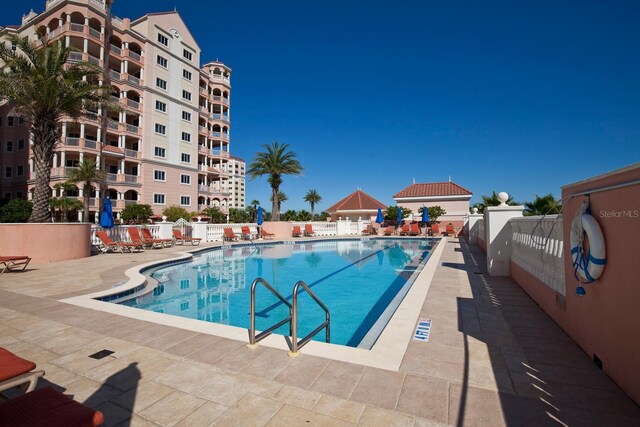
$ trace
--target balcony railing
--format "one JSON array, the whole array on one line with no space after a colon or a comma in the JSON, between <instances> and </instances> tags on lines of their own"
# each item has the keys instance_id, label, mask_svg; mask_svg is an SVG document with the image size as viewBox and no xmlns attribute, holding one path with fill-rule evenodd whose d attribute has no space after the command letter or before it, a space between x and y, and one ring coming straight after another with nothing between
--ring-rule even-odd
<instances>
[{"instance_id":1,"label":"balcony railing","mask_svg":"<svg viewBox=\"0 0 640 427\"><path fill-rule=\"evenodd\" d=\"M112 52L120 56L122 55L122 49L119 47L112 45L110 47L111 52Z\"/></svg>"},{"instance_id":2,"label":"balcony railing","mask_svg":"<svg viewBox=\"0 0 640 427\"><path fill-rule=\"evenodd\" d=\"M229 139L229 134L227 133L223 133L222 136L223 139Z\"/></svg>"},{"instance_id":3,"label":"balcony railing","mask_svg":"<svg viewBox=\"0 0 640 427\"><path fill-rule=\"evenodd\" d=\"M80 52L71 51L73 52L69 52L68 59L71 62L78 61L82 61L83 57L83 54Z\"/></svg>"},{"instance_id":4,"label":"balcony railing","mask_svg":"<svg viewBox=\"0 0 640 427\"><path fill-rule=\"evenodd\" d=\"M84 24L70 23L70 29L71 31L83 33L84 31Z\"/></svg>"},{"instance_id":5,"label":"balcony railing","mask_svg":"<svg viewBox=\"0 0 640 427\"><path fill-rule=\"evenodd\" d=\"M136 200L124 200L125 207L126 206L128 206L133 205L138 203L138 201Z\"/></svg>"},{"instance_id":6,"label":"balcony railing","mask_svg":"<svg viewBox=\"0 0 640 427\"><path fill-rule=\"evenodd\" d=\"M138 158L139 154L139 152L135 150L129 149L124 149L125 156L128 157L134 158Z\"/></svg>"},{"instance_id":7,"label":"balcony railing","mask_svg":"<svg viewBox=\"0 0 640 427\"><path fill-rule=\"evenodd\" d=\"M229 103L229 99L227 98L223 98L223 104L228 105Z\"/></svg>"},{"instance_id":8,"label":"balcony railing","mask_svg":"<svg viewBox=\"0 0 640 427\"><path fill-rule=\"evenodd\" d=\"M114 173L107 173L106 176L106 180L110 182L116 182L118 181L117 176L118 178L118 175Z\"/></svg>"},{"instance_id":9,"label":"balcony railing","mask_svg":"<svg viewBox=\"0 0 640 427\"><path fill-rule=\"evenodd\" d=\"M230 155L228 151L224 151L219 149L214 149L213 148L212 153L214 156L225 157L229 157Z\"/></svg>"},{"instance_id":10,"label":"balcony railing","mask_svg":"<svg viewBox=\"0 0 640 427\"><path fill-rule=\"evenodd\" d=\"M107 123L107 127L111 129L118 130L119 128L118 122L117 122L113 120L108 120Z\"/></svg>"},{"instance_id":11,"label":"balcony railing","mask_svg":"<svg viewBox=\"0 0 640 427\"><path fill-rule=\"evenodd\" d=\"M140 107L140 103L137 101L131 99L127 99L127 105L135 109L139 109Z\"/></svg>"},{"instance_id":12,"label":"balcony railing","mask_svg":"<svg viewBox=\"0 0 640 427\"><path fill-rule=\"evenodd\" d=\"M138 54L132 51L129 51L128 54L128 56L135 60L139 62L141 62L141 55Z\"/></svg>"},{"instance_id":13,"label":"balcony railing","mask_svg":"<svg viewBox=\"0 0 640 427\"><path fill-rule=\"evenodd\" d=\"M208 151L207 147L203 145L199 145L198 148L198 152L206 154L208 153Z\"/></svg>"},{"instance_id":14,"label":"balcony railing","mask_svg":"<svg viewBox=\"0 0 640 427\"><path fill-rule=\"evenodd\" d=\"M99 0L89 0L89 4L90 3L96 6L97 6L103 10L105 9L105 6L103 1Z\"/></svg>"},{"instance_id":15,"label":"balcony railing","mask_svg":"<svg viewBox=\"0 0 640 427\"><path fill-rule=\"evenodd\" d=\"M212 114L212 119L217 120L221 120L221 114L217 114L216 112L216 114Z\"/></svg>"},{"instance_id":16,"label":"balcony railing","mask_svg":"<svg viewBox=\"0 0 640 427\"><path fill-rule=\"evenodd\" d=\"M119 103L120 98L116 96L112 95L111 94L110 98L112 102Z\"/></svg>"},{"instance_id":17,"label":"balcony railing","mask_svg":"<svg viewBox=\"0 0 640 427\"><path fill-rule=\"evenodd\" d=\"M97 148L97 141L93 140L85 139L85 144L84 144L86 148L95 149Z\"/></svg>"},{"instance_id":18,"label":"balcony railing","mask_svg":"<svg viewBox=\"0 0 640 427\"><path fill-rule=\"evenodd\" d=\"M97 113L87 112L85 115L86 119L94 121L97 121L98 119Z\"/></svg>"},{"instance_id":19,"label":"balcony railing","mask_svg":"<svg viewBox=\"0 0 640 427\"><path fill-rule=\"evenodd\" d=\"M88 62L93 64L96 65L100 65L100 59L91 55L89 55L88 58Z\"/></svg>"},{"instance_id":20,"label":"balcony railing","mask_svg":"<svg viewBox=\"0 0 640 427\"><path fill-rule=\"evenodd\" d=\"M128 132L135 133L137 134L139 131L139 127L134 125L128 124L126 124L126 129Z\"/></svg>"},{"instance_id":21,"label":"balcony railing","mask_svg":"<svg viewBox=\"0 0 640 427\"><path fill-rule=\"evenodd\" d=\"M221 136L221 132L211 132L211 137L216 138L220 138Z\"/></svg>"},{"instance_id":22,"label":"balcony railing","mask_svg":"<svg viewBox=\"0 0 640 427\"><path fill-rule=\"evenodd\" d=\"M137 183L138 181L138 176L134 175L126 174L124 176L125 178L125 182L130 183Z\"/></svg>"},{"instance_id":23,"label":"balcony railing","mask_svg":"<svg viewBox=\"0 0 640 427\"><path fill-rule=\"evenodd\" d=\"M128 75L127 80L130 82L135 84L136 85L140 85L141 81L140 79L134 76L130 75Z\"/></svg>"},{"instance_id":24,"label":"balcony railing","mask_svg":"<svg viewBox=\"0 0 640 427\"><path fill-rule=\"evenodd\" d=\"M68 137L66 138L65 139L65 145L70 146L79 146L80 138L74 137Z\"/></svg>"},{"instance_id":25,"label":"balcony railing","mask_svg":"<svg viewBox=\"0 0 640 427\"><path fill-rule=\"evenodd\" d=\"M109 70L109 75L111 79L120 80L121 80L121 74L118 72L114 70Z\"/></svg>"},{"instance_id":26,"label":"balcony railing","mask_svg":"<svg viewBox=\"0 0 640 427\"><path fill-rule=\"evenodd\" d=\"M227 122L231 121L230 120L228 116L224 115L222 117L222 121Z\"/></svg>"},{"instance_id":27,"label":"balcony railing","mask_svg":"<svg viewBox=\"0 0 640 427\"><path fill-rule=\"evenodd\" d=\"M112 19L112 24L113 24L118 27L122 28L124 24L121 18L120 18L113 16Z\"/></svg>"},{"instance_id":28,"label":"balcony railing","mask_svg":"<svg viewBox=\"0 0 640 427\"><path fill-rule=\"evenodd\" d=\"M90 36L91 36L99 40L101 39L101 35L100 31L97 30L92 28L89 28L89 32Z\"/></svg>"}]
</instances>

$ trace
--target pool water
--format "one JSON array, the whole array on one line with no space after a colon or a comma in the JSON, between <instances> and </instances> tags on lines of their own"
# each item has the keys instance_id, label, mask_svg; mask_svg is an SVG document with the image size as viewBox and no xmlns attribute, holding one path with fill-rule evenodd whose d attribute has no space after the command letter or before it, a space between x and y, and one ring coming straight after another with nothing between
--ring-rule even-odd
<instances>
[{"instance_id":1,"label":"pool water","mask_svg":"<svg viewBox=\"0 0 640 427\"><path fill-rule=\"evenodd\" d=\"M352 239L234 246L208 251L195 256L191 262L157 268L150 273L151 277L159 282L153 292L122 303L132 307L205 321L245 328L249 328L250 292L251 284L255 278L262 277L290 302L294 284L302 279L329 309L331 316L331 343L358 347L366 336L367 348L371 346L408 289L416 275L426 261L435 241L420 239ZM259 285L256 292L256 329L263 330L288 316L288 307ZM303 337L324 321L326 315L305 291L298 295L298 336ZM274 332L288 335L290 326L286 325ZM323 342L326 334L322 331L313 338ZM371 329L377 331L371 339Z\"/></svg>"}]
</instances>

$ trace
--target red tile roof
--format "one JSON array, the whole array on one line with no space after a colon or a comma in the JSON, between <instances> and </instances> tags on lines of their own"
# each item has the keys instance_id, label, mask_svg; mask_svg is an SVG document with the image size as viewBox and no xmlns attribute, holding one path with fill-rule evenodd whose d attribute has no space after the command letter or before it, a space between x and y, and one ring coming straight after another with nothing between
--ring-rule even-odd
<instances>
[{"instance_id":1,"label":"red tile roof","mask_svg":"<svg viewBox=\"0 0 640 427\"><path fill-rule=\"evenodd\" d=\"M452 182L439 182L437 183L431 183L413 184L394 195L393 198L418 197L449 196L464 195L472 195L472 192Z\"/></svg>"},{"instance_id":2,"label":"red tile roof","mask_svg":"<svg viewBox=\"0 0 640 427\"><path fill-rule=\"evenodd\" d=\"M109 145L105 145L103 148L103 151L111 152L120 154L124 154L123 150L118 147L113 146Z\"/></svg>"},{"instance_id":3,"label":"red tile roof","mask_svg":"<svg viewBox=\"0 0 640 427\"><path fill-rule=\"evenodd\" d=\"M327 212L347 211L368 210L386 209L387 206L360 190L358 190L344 198L332 206L326 209Z\"/></svg>"}]
</instances>

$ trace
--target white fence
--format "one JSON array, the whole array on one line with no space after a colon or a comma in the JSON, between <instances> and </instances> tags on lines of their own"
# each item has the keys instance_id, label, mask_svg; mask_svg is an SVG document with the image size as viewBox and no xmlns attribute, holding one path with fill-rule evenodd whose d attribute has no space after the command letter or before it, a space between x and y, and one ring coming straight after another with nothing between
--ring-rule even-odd
<instances>
[{"instance_id":1,"label":"white fence","mask_svg":"<svg viewBox=\"0 0 640 427\"><path fill-rule=\"evenodd\" d=\"M337 235L337 223L333 222L322 222L318 221L314 222L307 222L295 221L297 222L292 222L292 226L299 226L304 233L305 225L310 224L312 225L312 229L316 236L333 236Z\"/></svg>"},{"instance_id":2,"label":"white fence","mask_svg":"<svg viewBox=\"0 0 640 427\"><path fill-rule=\"evenodd\" d=\"M563 251L563 220L561 216L548 216L544 218L536 216L517 218L513 218L509 220L513 232L511 260L526 271L560 294L565 296L565 281Z\"/></svg>"},{"instance_id":3,"label":"white fence","mask_svg":"<svg viewBox=\"0 0 640 427\"><path fill-rule=\"evenodd\" d=\"M478 234L478 245L483 248L486 248L486 243L485 224L485 220L483 219L479 219L476 224L477 224Z\"/></svg>"},{"instance_id":4,"label":"white fence","mask_svg":"<svg viewBox=\"0 0 640 427\"><path fill-rule=\"evenodd\" d=\"M241 227L245 226L249 227L250 231L253 236L257 235L257 223L241 223L239 224L207 224L206 239L204 240L208 242L217 241L223 241L224 228L231 228L234 233L238 236L241 236Z\"/></svg>"}]
</instances>

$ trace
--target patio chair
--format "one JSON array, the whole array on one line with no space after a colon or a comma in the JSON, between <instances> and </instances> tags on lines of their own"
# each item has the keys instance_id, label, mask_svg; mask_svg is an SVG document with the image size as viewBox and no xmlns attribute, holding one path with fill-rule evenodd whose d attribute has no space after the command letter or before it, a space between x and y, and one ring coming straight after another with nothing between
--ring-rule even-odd
<instances>
[{"instance_id":1,"label":"patio chair","mask_svg":"<svg viewBox=\"0 0 640 427\"><path fill-rule=\"evenodd\" d=\"M316 236L316 234L313 230L312 224L305 224L305 226L304 235L308 237L312 237Z\"/></svg>"},{"instance_id":2,"label":"patio chair","mask_svg":"<svg viewBox=\"0 0 640 427\"><path fill-rule=\"evenodd\" d=\"M445 234L448 236L455 236L455 230L454 226L450 223L446 226L445 230Z\"/></svg>"},{"instance_id":3,"label":"patio chair","mask_svg":"<svg viewBox=\"0 0 640 427\"><path fill-rule=\"evenodd\" d=\"M31 260L31 257L25 256L0 256L0 269L1 267L0 275L6 271L24 271Z\"/></svg>"},{"instance_id":4,"label":"patio chair","mask_svg":"<svg viewBox=\"0 0 640 427\"><path fill-rule=\"evenodd\" d=\"M404 236L408 235L410 231L410 228L408 224L405 224L404 226L403 224L399 232L399 235Z\"/></svg>"},{"instance_id":5,"label":"patio chair","mask_svg":"<svg viewBox=\"0 0 640 427\"><path fill-rule=\"evenodd\" d=\"M173 242L173 239L169 239L155 238L152 234L149 228L141 228L141 230L143 241L150 241L154 243L152 244L160 244L162 248L163 247L168 247L172 246Z\"/></svg>"},{"instance_id":6,"label":"patio chair","mask_svg":"<svg viewBox=\"0 0 640 427\"><path fill-rule=\"evenodd\" d=\"M173 235L175 239L175 244L178 245L184 244L186 242L191 242L192 245L199 245L202 239L202 238L189 237L183 236L182 232L178 229L174 229L173 231Z\"/></svg>"},{"instance_id":7,"label":"patio chair","mask_svg":"<svg viewBox=\"0 0 640 427\"><path fill-rule=\"evenodd\" d=\"M437 224L433 224L431 227L430 231L430 235L436 236L440 235L440 231L438 226Z\"/></svg>"},{"instance_id":8,"label":"patio chair","mask_svg":"<svg viewBox=\"0 0 640 427\"><path fill-rule=\"evenodd\" d=\"M384 231L384 233L382 233L386 236L390 236L393 235L395 231L393 227L387 227Z\"/></svg>"},{"instance_id":9,"label":"patio chair","mask_svg":"<svg viewBox=\"0 0 640 427\"><path fill-rule=\"evenodd\" d=\"M273 239L275 238L275 234L267 232L264 228L261 228L260 234L263 239Z\"/></svg>"},{"instance_id":10,"label":"patio chair","mask_svg":"<svg viewBox=\"0 0 640 427\"><path fill-rule=\"evenodd\" d=\"M418 223L413 223L410 225L410 229L408 235L411 236L416 236L420 235L420 228Z\"/></svg>"},{"instance_id":11,"label":"patio chair","mask_svg":"<svg viewBox=\"0 0 640 427\"><path fill-rule=\"evenodd\" d=\"M300 228L300 226L293 226L292 235L292 237L300 237L302 236L302 232Z\"/></svg>"},{"instance_id":12,"label":"patio chair","mask_svg":"<svg viewBox=\"0 0 640 427\"><path fill-rule=\"evenodd\" d=\"M367 227L363 230L361 232L362 235L370 235L375 234L375 233L374 229L372 225L367 225Z\"/></svg>"},{"instance_id":13,"label":"patio chair","mask_svg":"<svg viewBox=\"0 0 640 427\"><path fill-rule=\"evenodd\" d=\"M127 252L131 252L135 250L139 251L144 249L141 243L130 242L114 241L103 231L96 231L95 235L99 238L101 242L99 246L100 250L105 253L111 250L113 252L117 251L122 253Z\"/></svg>"},{"instance_id":14,"label":"patio chair","mask_svg":"<svg viewBox=\"0 0 640 427\"><path fill-rule=\"evenodd\" d=\"M135 227L128 227L127 230L132 243L138 244L144 248L161 248L162 244L145 239L141 236L139 230Z\"/></svg>"},{"instance_id":15,"label":"patio chair","mask_svg":"<svg viewBox=\"0 0 640 427\"><path fill-rule=\"evenodd\" d=\"M38 379L44 375L44 371L34 371L36 365L34 362L24 359L1 347L0 348L0 393L18 386L26 392L30 392L35 389Z\"/></svg>"},{"instance_id":16,"label":"patio chair","mask_svg":"<svg viewBox=\"0 0 640 427\"><path fill-rule=\"evenodd\" d=\"M14 398L0 404L0 424L8 426L25 426L74 427L99 426L105 422L103 413L82 404L49 387L45 387Z\"/></svg>"},{"instance_id":17,"label":"patio chair","mask_svg":"<svg viewBox=\"0 0 640 427\"><path fill-rule=\"evenodd\" d=\"M253 236L253 234L248 226L241 226L241 238L244 240L252 240Z\"/></svg>"},{"instance_id":18,"label":"patio chair","mask_svg":"<svg viewBox=\"0 0 640 427\"><path fill-rule=\"evenodd\" d=\"M239 237L233 232L232 228L226 226L223 230L223 241L237 241Z\"/></svg>"}]
</instances>

